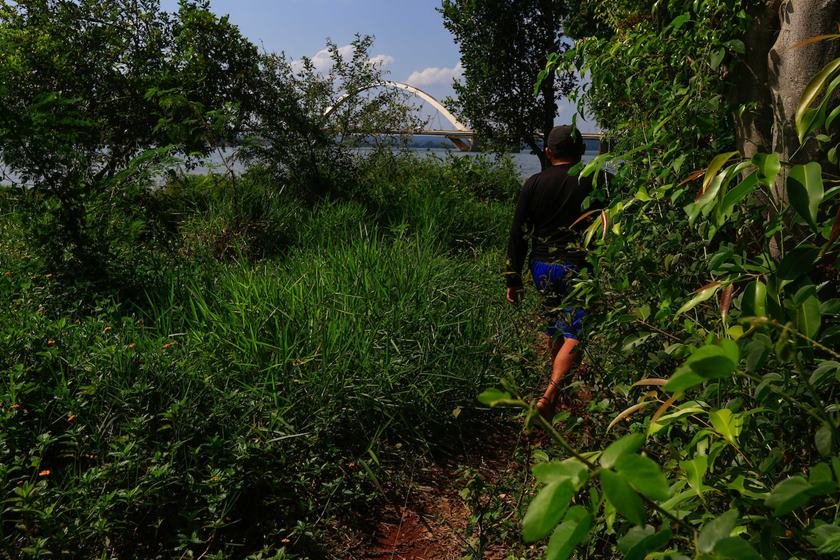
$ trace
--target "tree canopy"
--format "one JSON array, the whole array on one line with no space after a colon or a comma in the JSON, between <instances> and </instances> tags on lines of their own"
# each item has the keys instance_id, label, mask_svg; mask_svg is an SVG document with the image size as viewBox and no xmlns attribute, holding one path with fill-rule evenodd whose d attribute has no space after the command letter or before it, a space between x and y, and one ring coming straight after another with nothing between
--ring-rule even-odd
<instances>
[{"instance_id":1,"label":"tree canopy","mask_svg":"<svg viewBox=\"0 0 840 560\"><path fill-rule=\"evenodd\" d=\"M566 48L563 31L563 22L568 13L568 3L560 0L444 0L440 9L446 27L453 35L460 51L464 80L453 82L456 98L448 101L455 113L468 121L480 140L497 149L519 148L523 144L529 146L545 165L541 141L534 137L540 133L544 139L553 126L557 111L557 101L568 93L575 81L573 73L554 74L543 80L536 97L533 92L536 77L545 65L549 55Z\"/></svg>"}]
</instances>

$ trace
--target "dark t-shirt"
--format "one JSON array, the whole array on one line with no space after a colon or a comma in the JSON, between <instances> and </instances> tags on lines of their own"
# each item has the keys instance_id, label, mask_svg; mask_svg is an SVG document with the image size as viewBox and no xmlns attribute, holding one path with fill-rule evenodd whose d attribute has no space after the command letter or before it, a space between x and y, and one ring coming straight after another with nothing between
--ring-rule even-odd
<instances>
[{"instance_id":1,"label":"dark t-shirt","mask_svg":"<svg viewBox=\"0 0 840 560\"><path fill-rule=\"evenodd\" d=\"M571 164L566 164L551 167L530 177L524 184L520 192L510 233L507 255L506 282L508 287L522 287L521 273L525 261L529 236L531 240L531 252L530 259L553 263L571 264L580 267L585 263L585 254L579 247L579 233L569 227L582 213L581 204L592 192L591 178L578 179L568 174Z\"/></svg>"}]
</instances>

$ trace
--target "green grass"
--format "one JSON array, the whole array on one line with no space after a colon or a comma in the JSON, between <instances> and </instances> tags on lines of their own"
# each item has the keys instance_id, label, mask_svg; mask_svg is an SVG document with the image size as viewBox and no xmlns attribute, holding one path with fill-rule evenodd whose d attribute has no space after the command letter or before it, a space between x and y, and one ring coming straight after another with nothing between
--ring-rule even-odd
<instances>
[{"instance_id":1,"label":"green grass","mask_svg":"<svg viewBox=\"0 0 840 560\"><path fill-rule=\"evenodd\" d=\"M259 172L233 184L214 178L190 178L154 194L140 244L120 248L135 266L126 273L142 293L128 299L118 285L109 291L71 284L45 270L25 238L14 196L4 192L0 201L0 297L4 303L0 318L0 487L6 509L0 521L0 538L13 556L150 558L214 553L217 558L318 550L323 521L341 509L361 508L377 499L376 456L390 442L404 441L409 460L454 427L453 408L475 406L474 395L517 367L503 357L521 351L522 341L507 335L500 277L501 255L515 181L510 169L465 168L466 164L392 159L367 162L358 191L314 202L284 195ZM467 189L463 175L476 179Z\"/></svg>"}]
</instances>

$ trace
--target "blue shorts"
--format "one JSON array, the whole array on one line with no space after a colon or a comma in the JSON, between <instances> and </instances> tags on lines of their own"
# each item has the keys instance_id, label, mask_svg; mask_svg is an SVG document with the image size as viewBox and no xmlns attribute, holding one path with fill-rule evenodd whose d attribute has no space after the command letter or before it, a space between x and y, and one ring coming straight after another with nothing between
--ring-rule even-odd
<instances>
[{"instance_id":1,"label":"blue shorts","mask_svg":"<svg viewBox=\"0 0 840 560\"><path fill-rule=\"evenodd\" d=\"M543 331L554 339L559 333L565 338L578 340L582 333L582 323L585 312L583 308L562 307L563 300L568 292L568 286L570 282L578 273L578 269L572 265L560 264L551 264L539 261L531 261L531 270L534 283L541 296L542 316L545 322Z\"/></svg>"}]
</instances>

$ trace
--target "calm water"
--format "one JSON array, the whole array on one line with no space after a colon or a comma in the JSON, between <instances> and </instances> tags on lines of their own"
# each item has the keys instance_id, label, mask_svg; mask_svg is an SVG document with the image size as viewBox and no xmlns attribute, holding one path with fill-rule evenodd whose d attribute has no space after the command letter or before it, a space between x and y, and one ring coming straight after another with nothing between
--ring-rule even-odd
<instances>
[{"instance_id":1,"label":"calm water","mask_svg":"<svg viewBox=\"0 0 840 560\"><path fill-rule=\"evenodd\" d=\"M524 179L540 171L540 161L534 154L523 152L509 154L517 168L520 178ZM412 148L411 152L417 155L444 160L450 157L475 157L485 155L473 152L463 152L456 149L431 148L417 149ZM216 171L224 170L220 157L217 155L209 159L209 165L196 168L193 173L200 174L205 173L212 168ZM594 151L587 151L582 158L584 162L588 162L598 154ZM368 155L374 148L357 148L355 152ZM240 172L245 168L238 162L232 166L235 172Z\"/></svg>"},{"instance_id":2,"label":"calm water","mask_svg":"<svg viewBox=\"0 0 840 560\"><path fill-rule=\"evenodd\" d=\"M535 155L525 152L510 154L521 178L524 179L540 171L539 159ZM474 157L482 155L474 152L464 152L454 149L430 148L426 149L410 149L417 155L445 160L449 157ZM187 172L194 174L204 174L212 170L218 173L226 171L221 162L221 157L217 154L210 157L205 164ZM18 183L17 178L6 170L0 169L0 182L7 182ZM238 161L232 164L233 171L237 173L244 171L244 166ZM585 163L590 160L598 153L587 151L582 158ZM358 148L357 151L362 154L371 152L372 148Z\"/></svg>"}]
</instances>

